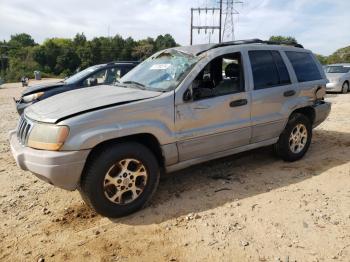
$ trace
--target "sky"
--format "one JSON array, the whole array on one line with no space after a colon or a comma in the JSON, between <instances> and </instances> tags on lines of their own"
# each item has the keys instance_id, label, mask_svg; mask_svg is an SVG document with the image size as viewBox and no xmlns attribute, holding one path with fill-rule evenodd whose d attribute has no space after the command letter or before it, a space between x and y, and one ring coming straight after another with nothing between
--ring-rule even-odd
<instances>
[{"instance_id":1,"label":"sky","mask_svg":"<svg viewBox=\"0 0 350 262\"><path fill-rule=\"evenodd\" d=\"M73 37L78 32L82 32L90 39L97 36L112 36L118 33L124 37L132 37L137 40L150 36L155 37L160 34L170 33L180 45L188 45L190 37L190 7L202 7L215 5L216 0L127 0L54 0L0 0L0 40L8 40L11 35L24 32L30 34L38 44L51 37ZM272 35L278 35L293 36L308 49L323 55L328 55L340 48L350 45L350 0L316 0L244 0L243 4L235 4L235 8L240 14L234 16L235 34L235 39L245 39L256 38L267 39ZM218 22L218 15L202 12L200 16L194 16L194 23L202 25L212 25ZM217 41L217 37L214 33L210 38L211 32L203 32L199 35L197 30L194 34L194 43L207 43L209 39L213 42Z\"/></svg>"}]
</instances>

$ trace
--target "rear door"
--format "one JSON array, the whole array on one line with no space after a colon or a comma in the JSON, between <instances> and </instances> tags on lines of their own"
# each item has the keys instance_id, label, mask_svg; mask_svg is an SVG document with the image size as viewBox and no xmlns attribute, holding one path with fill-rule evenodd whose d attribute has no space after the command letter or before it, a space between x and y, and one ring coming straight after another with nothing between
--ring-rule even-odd
<instances>
[{"instance_id":1,"label":"rear door","mask_svg":"<svg viewBox=\"0 0 350 262\"><path fill-rule=\"evenodd\" d=\"M286 65L279 50L250 50L248 52L251 68L251 76L253 80L251 113L252 131L251 144L278 137L284 128L286 117L283 112L291 99L296 96L297 91L296 84L292 83L291 78Z\"/></svg>"}]
</instances>

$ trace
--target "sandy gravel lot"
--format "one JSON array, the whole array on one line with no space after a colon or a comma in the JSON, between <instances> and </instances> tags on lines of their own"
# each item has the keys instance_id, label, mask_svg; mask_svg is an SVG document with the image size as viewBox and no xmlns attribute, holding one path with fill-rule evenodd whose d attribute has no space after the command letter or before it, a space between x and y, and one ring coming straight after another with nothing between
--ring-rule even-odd
<instances>
[{"instance_id":1,"label":"sandy gravel lot","mask_svg":"<svg viewBox=\"0 0 350 262\"><path fill-rule=\"evenodd\" d=\"M0 88L0 261L47 261L274 261L350 261L350 95L328 95L328 100L334 103L329 119L315 130L313 142L307 155L303 160L293 163L286 163L274 157L270 148L260 149L214 161L182 171L161 181L158 191L149 207L133 215L121 219L111 220L98 216L87 208L77 192L67 192L53 187L39 180L29 172L20 171L11 155L8 142L8 131L15 127L18 118L11 97L20 95L19 85L5 85Z\"/></svg>"}]
</instances>

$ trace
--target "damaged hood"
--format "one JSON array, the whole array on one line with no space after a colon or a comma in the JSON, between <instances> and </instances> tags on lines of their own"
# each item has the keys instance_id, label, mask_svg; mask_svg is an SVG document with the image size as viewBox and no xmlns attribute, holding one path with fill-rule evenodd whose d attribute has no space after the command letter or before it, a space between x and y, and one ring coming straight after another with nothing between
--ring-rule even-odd
<instances>
[{"instance_id":1,"label":"damaged hood","mask_svg":"<svg viewBox=\"0 0 350 262\"><path fill-rule=\"evenodd\" d=\"M106 85L104 86L97 86L88 88L84 88L63 93L49 98L39 102L29 107L25 111L25 116L36 121L50 123L56 123L62 119L65 119L80 114L97 110L104 108L116 106L128 103L156 97L162 94L161 92L150 91Z\"/></svg>"}]
</instances>

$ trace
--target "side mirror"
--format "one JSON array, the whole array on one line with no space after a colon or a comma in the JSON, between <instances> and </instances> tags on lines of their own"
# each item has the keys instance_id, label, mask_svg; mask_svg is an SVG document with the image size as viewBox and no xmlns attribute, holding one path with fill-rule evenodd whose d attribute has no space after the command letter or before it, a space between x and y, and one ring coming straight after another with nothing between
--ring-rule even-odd
<instances>
[{"instance_id":1,"label":"side mirror","mask_svg":"<svg viewBox=\"0 0 350 262\"><path fill-rule=\"evenodd\" d=\"M193 97L192 95L192 91L190 87L189 89L186 90L183 95L183 100L186 102L191 101Z\"/></svg>"}]
</instances>

